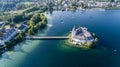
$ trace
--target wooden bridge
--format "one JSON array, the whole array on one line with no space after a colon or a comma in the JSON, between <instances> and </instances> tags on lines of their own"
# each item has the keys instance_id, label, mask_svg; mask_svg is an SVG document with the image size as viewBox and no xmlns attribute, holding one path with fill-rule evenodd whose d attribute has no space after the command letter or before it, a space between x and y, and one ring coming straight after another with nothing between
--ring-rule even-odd
<instances>
[{"instance_id":1,"label":"wooden bridge","mask_svg":"<svg viewBox=\"0 0 120 67\"><path fill-rule=\"evenodd\" d=\"M61 40L70 39L72 37L64 36L39 36L41 37L37 36L26 36L25 39L28 40Z\"/></svg>"}]
</instances>

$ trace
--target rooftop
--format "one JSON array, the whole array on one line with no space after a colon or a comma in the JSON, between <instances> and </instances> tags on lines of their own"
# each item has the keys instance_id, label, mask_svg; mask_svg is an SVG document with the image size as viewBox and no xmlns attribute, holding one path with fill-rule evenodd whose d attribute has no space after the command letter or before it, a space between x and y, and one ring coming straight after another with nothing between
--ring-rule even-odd
<instances>
[{"instance_id":1,"label":"rooftop","mask_svg":"<svg viewBox=\"0 0 120 67\"><path fill-rule=\"evenodd\" d=\"M74 28L73 27L72 34L73 38L80 40L89 40L93 39L93 38L90 32L87 31L87 28L83 27L80 27L76 29Z\"/></svg>"},{"instance_id":2,"label":"rooftop","mask_svg":"<svg viewBox=\"0 0 120 67\"><path fill-rule=\"evenodd\" d=\"M9 32L7 32L3 35L1 39L4 40L5 40L10 36L12 36L10 35L16 31L16 29L14 28L12 28L7 31Z\"/></svg>"},{"instance_id":3,"label":"rooftop","mask_svg":"<svg viewBox=\"0 0 120 67\"><path fill-rule=\"evenodd\" d=\"M2 22L0 22L0 27L3 26L4 23Z\"/></svg>"},{"instance_id":4,"label":"rooftop","mask_svg":"<svg viewBox=\"0 0 120 67\"><path fill-rule=\"evenodd\" d=\"M27 26L23 24L18 28L21 30L22 30L27 27Z\"/></svg>"}]
</instances>

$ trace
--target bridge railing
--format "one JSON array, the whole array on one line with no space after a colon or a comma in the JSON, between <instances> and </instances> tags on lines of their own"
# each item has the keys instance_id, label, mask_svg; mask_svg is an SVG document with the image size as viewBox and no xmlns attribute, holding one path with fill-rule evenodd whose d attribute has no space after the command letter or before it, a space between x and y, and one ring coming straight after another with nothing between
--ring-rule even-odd
<instances>
[{"instance_id":1,"label":"bridge railing","mask_svg":"<svg viewBox=\"0 0 120 67\"><path fill-rule=\"evenodd\" d=\"M25 39L30 40L57 40L62 39L60 40L66 39L70 39L72 37L64 36L39 36L41 37L35 36L29 36L25 37Z\"/></svg>"}]
</instances>

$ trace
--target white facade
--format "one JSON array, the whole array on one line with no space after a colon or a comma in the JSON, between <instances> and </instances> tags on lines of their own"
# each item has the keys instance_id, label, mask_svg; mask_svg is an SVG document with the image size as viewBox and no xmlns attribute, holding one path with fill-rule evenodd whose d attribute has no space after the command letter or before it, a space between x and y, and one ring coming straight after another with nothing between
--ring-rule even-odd
<instances>
[{"instance_id":1,"label":"white facade","mask_svg":"<svg viewBox=\"0 0 120 67\"><path fill-rule=\"evenodd\" d=\"M94 40L94 39L91 34L87 31L87 28L83 27L81 27L77 29L75 29L75 26L72 31L72 39L71 39L73 44L76 44L81 45L81 43L89 42L93 42ZM89 39L87 38L92 37ZM80 32L80 33L79 34L79 32ZM78 34L77 35L77 33L78 33Z\"/></svg>"}]
</instances>

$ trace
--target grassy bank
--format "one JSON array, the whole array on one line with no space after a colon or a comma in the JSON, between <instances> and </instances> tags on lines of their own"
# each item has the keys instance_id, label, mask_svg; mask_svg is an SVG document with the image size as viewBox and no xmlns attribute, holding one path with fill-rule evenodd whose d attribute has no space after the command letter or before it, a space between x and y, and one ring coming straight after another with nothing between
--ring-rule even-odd
<instances>
[{"instance_id":1,"label":"grassy bank","mask_svg":"<svg viewBox=\"0 0 120 67\"><path fill-rule=\"evenodd\" d=\"M73 47L85 49L90 49L97 48L97 44L98 40L99 39L95 38L93 43L88 42L82 43L80 44L82 45L77 45L72 43L71 39L66 40L65 43L67 45ZM70 37L73 35L70 33L67 35ZM93 37L95 37L95 34L93 34Z\"/></svg>"},{"instance_id":2,"label":"grassy bank","mask_svg":"<svg viewBox=\"0 0 120 67\"><path fill-rule=\"evenodd\" d=\"M5 43L5 45L3 45L0 49L2 52L7 50L11 50L9 49L13 48L13 46L18 45L16 44L20 43L25 40L26 33L28 35L33 35L40 29L44 29L47 25L47 18L44 14L40 13L37 13L33 15L32 16L28 22L27 23L27 30L25 32L21 31L13 38L8 42ZM2 54L1 52L0 54Z\"/></svg>"}]
</instances>

